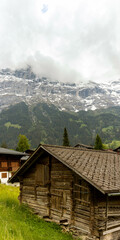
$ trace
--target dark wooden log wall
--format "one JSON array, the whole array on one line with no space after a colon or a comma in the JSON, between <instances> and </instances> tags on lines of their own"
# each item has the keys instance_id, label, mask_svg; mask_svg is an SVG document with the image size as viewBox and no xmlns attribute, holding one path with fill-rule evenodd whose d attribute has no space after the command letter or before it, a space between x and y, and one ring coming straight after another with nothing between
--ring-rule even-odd
<instances>
[{"instance_id":1,"label":"dark wooden log wall","mask_svg":"<svg viewBox=\"0 0 120 240\"><path fill-rule=\"evenodd\" d=\"M50 189L51 197L51 217L54 219L59 220L63 220L67 219L69 223L70 222L72 218L71 214L72 208L72 198L71 194L72 190L73 174L71 170L70 170L64 165L54 158L52 158L51 175L51 191Z\"/></svg>"},{"instance_id":2,"label":"dark wooden log wall","mask_svg":"<svg viewBox=\"0 0 120 240\"><path fill-rule=\"evenodd\" d=\"M20 178L20 202L27 203L34 211L37 214L44 217L50 218L54 221L59 222L67 222L70 226L75 228L79 230L83 230L90 235L95 236L99 238L99 233L113 228L119 226L120 222L120 196L109 196L109 197L105 194L103 194L88 183L63 164L54 158L48 155L44 154L37 162Z\"/></svg>"},{"instance_id":3,"label":"dark wooden log wall","mask_svg":"<svg viewBox=\"0 0 120 240\"><path fill-rule=\"evenodd\" d=\"M90 234L91 230L92 230L91 219L91 213L92 215L91 208L92 199L91 196L91 189L89 184L81 178L76 175L75 174L74 179L73 195L74 201L73 199L74 203L74 226L78 227L76 228L82 230L83 230L87 233Z\"/></svg>"},{"instance_id":4,"label":"dark wooden log wall","mask_svg":"<svg viewBox=\"0 0 120 240\"><path fill-rule=\"evenodd\" d=\"M39 164L39 160L38 163L33 165L25 175L24 175L22 180L20 180L21 184L20 190L21 190L20 194L20 198L23 203L27 203L34 211L36 213L40 215L41 216L48 216L49 214L49 194L48 190L49 186L49 183L44 185L39 182L38 180L39 170L40 170L39 165L41 164L43 167L42 160ZM44 160L44 164L49 165L49 158L45 158ZM40 181L41 181L41 175L40 177ZM41 174L41 171L40 172ZM43 174L44 176L44 173Z\"/></svg>"},{"instance_id":5,"label":"dark wooden log wall","mask_svg":"<svg viewBox=\"0 0 120 240\"><path fill-rule=\"evenodd\" d=\"M21 185L20 186L20 198L21 202L26 203L38 214L41 216L48 217L57 222L67 222L71 225L77 228L84 229L89 233L92 227L91 222L91 192L89 184L81 178L74 174L73 171L54 158L49 156L42 156L37 162L37 163L32 166L24 175L20 180Z\"/></svg>"},{"instance_id":6,"label":"dark wooden log wall","mask_svg":"<svg viewBox=\"0 0 120 240\"><path fill-rule=\"evenodd\" d=\"M103 194L98 191L95 188L94 191L94 227L94 234L97 234L98 236L98 232L102 232L119 226L120 224L120 196L107 196L107 194Z\"/></svg>"},{"instance_id":7,"label":"dark wooden log wall","mask_svg":"<svg viewBox=\"0 0 120 240\"><path fill-rule=\"evenodd\" d=\"M91 233L95 236L99 237L99 231L103 231L111 229L112 227L119 226L120 222L120 196L116 196L108 197L97 190L67 167L60 162L54 158L46 155L44 155L24 174L23 179L20 180L21 184L20 189L21 189L20 198L21 201L28 204L34 211L41 216L48 217L55 221L61 222L66 221L71 225L78 229L82 229L89 233Z\"/></svg>"}]
</instances>

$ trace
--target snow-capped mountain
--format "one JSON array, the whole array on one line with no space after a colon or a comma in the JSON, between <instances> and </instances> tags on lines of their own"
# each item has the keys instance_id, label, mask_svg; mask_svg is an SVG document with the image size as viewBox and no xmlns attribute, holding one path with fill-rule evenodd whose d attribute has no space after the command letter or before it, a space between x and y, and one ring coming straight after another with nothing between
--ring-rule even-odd
<instances>
[{"instance_id":1,"label":"snow-capped mountain","mask_svg":"<svg viewBox=\"0 0 120 240\"><path fill-rule=\"evenodd\" d=\"M0 72L0 111L11 105L18 103L22 101L26 102L28 105L35 104L39 102L44 102L51 103L58 107L61 110L67 110L76 112L80 110L94 110L100 108L104 108L112 106L120 105L120 80L116 81L113 81L106 83L99 84L91 81L89 83L85 83L81 82L79 85L74 83L63 83L56 80L54 81L45 77L39 77L32 72L30 66L26 70L22 69L20 70L12 71L9 69L2 69Z\"/></svg>"}]
</instances>

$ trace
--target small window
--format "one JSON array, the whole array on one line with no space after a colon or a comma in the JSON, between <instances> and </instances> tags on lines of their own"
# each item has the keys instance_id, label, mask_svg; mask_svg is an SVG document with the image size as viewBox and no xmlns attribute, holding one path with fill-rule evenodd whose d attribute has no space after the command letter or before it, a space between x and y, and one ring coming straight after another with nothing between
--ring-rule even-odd
<instances>
[{"instance_id":1,"label":"small window","mask_svg":"<svg viewBox=\"0 0 120 240\"><path fill-rule=\"evenodd\" d=\"M44 185L48 184L49 180L49 167L47 165L37 164L36 167L36 184L44 186Z\"/></svg>"},{"instance_id":2,"label":"small window","mask_svg":"<svg viewBox=\"0 0 120 240\"><path fill-rule=\"evenodd\" d=\"M90 194L88 186L86 185L84 181L80 181L79 184L75 184L75 190L74 188L75 195L75 199L81 203L79 204L86 205L90 204Z\"/></svg>"},{"instance_id":3,"label":"small window","mask_svg":"<svg viewBox=\"0 0 120 240\"><path fill-rule=\"evenodd\" d=\"M7 178L7 173L2 173L1 176L1 178Z\"/></svg>"},{"instance_id":4,"label":"small window","mask_svg":"<svg viewBox=\"0 0 120 240\"><path fill-rule=\"evenodd\" d=\"M19 162L11 162L11 167L18 167L19 166Z\"/></svg>"},{"instance_id":5,"label":"small window","mask_svg":"<svg viewBox=\"0 0 120 240\"><path fill-rule=\"evenodd\" d=\"M1 162L1 167L7 167L7 162Z\"/></svg>"},{"instance_id":6,"label":"small window","mask_svg":"<svg viewBox=\"0 0 120 240\"><path fill-rule=\"evenodd\" d=\"M12 171L14 172L18 170L19 167L17 165L16 167L12 167Z\"/></svg>"}]
</instances>

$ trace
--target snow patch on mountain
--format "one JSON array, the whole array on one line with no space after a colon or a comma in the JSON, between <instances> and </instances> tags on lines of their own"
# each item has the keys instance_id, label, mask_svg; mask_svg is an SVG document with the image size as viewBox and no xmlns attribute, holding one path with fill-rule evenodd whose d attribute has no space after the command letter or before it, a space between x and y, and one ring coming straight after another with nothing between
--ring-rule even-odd
<instances>
[{"instance_id":1,"label":"snow patch on mountain","mask_svg":"<svg viewBox=\"0 0 120 240\"><path fill-rule=\"evenodd\" d=\"M40 102L45 102L49 104L53 104L58 107L62 111L64 110L76 112L82 110L93 110L101 108L106 108L112 106L120 105L120 80L112 81L105 83L99 84L89 80L89 83L80 82L79 84L58 82L57 80L53 80L43 77L36 76L32 71L30 67L28 69L24 69L13 71L9 69L4 69L0 71L0 111L11 105L18 103L22 101L26 102L29 106Z\"/></svg>"}]
</instances>

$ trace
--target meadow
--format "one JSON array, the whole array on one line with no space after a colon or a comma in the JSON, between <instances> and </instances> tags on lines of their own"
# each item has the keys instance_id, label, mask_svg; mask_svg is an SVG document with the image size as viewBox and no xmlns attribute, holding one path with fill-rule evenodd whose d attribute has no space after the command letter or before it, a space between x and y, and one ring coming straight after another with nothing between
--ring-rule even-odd
<instances>
[{"instance_id":1,"label":"meadow","mask_svg":"<svg viewBox=\"0 0 120 240\"><path fill-rule=\"evenodd\" d=\"M60 226L54 223L48 223L41 219L30 211L30 209L23 205L20 205L18 199L19 192L19 188L11 186L8 186L0 184L0 240L53 240L71 240L73 239L71 235L72 234L64 233L62 232Z\"/></svg>"}]
</instances>

